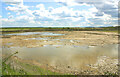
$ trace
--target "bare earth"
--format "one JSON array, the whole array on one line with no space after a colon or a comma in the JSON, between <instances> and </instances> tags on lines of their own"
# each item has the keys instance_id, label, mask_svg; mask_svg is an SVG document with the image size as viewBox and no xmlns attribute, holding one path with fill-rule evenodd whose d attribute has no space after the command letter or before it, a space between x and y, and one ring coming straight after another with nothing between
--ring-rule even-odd
<instances>
[{"instance_id":1,"label":"bare earth","mask_svg":"<svg viewBox=\"0 0 120 77\"><path fill-rule=\"evenodd\" d=\"M35 47L39 47L45 45L85 45L94 46L98 45L111 44L118 44L118 34L116 33L105 32L89 31L52 31L52 33L57 33L64 34L66 35L58 36L42 36L37 34L35 35L29 35L25 36L23 35L19 36L13 35L5 36L1 36L4 37L0 40L2 40L2 44L5 45L7 43L11 43L11 42L15 44L11 45L12 46L20 46ZM53 40L26 40L29 38L48 38ZM65 40L66 40L68 41L62 42L60 40L60 39L64 41ZM58 39L59 40L54 40L54 39Z\"/></svg>"}]
</instances>

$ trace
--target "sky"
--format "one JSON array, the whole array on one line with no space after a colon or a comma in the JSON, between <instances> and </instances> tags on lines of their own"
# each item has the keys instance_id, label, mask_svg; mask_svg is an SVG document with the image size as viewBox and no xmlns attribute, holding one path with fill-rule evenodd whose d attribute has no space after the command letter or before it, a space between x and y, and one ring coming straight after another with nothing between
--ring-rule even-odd
<instances>
[{"instance_id":1,"label":"sky","mask_svg":"<svg viewBox=\"0 0 120 77\"><path fill-rule=\"evenodd\" d=\"M118 4L119 0L1 0L0 3L1 10L0 13L0 21L1 26L0 27L103 27L114 26L118 26L118 13L120 13L118 8Z\"/></svg>"}]
</instances>

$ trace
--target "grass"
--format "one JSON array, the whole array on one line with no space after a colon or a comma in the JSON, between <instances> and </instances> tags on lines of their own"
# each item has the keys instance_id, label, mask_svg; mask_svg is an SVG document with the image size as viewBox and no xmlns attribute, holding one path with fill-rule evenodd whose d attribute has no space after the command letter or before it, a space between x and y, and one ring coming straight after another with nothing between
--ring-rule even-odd
<instances>
[{"instance_id":1,"label":"grass","mask_svg":"<svg viewBox=\"0 0 120 77\"><path fill-rule=\"evenodd\" d=\"M15 53L9 56L4 59L3 58L2 67L2 75L26 75L26 72L22 69L16 70L14 67L13 69L10 63L7 63L7 62L13 55L18 53L19 52L15 52Z\"/></svg>"},{"instance_id":2,"label":"grass","mask_svg":"<svg viewBox=\"0 0 120 77\"><path fill-rule=\"evenodd\" d=\"M13 68L12 67L10 63L7 63L7 62L13 55L19 53L17 52L13 54L4 59L2 63L2 75L23 75L27 73L23 70L21 68L20 70L16 70Z\"/></svg>"},{"instance_id":3,"label":"grass","mask_svg":"<svg viewBox=\"0 0 120 77\"><path fill-rule=\"evenodd\" d=\"M15 61L17 65L19 68L19 69L14 67L11 63L12 62L8 62L11 58L12 56L18 53L19 52L17 52L13 54L4 59L3 58L2 67L2 75L62 75L59 73L53 72L49 70L42 68L41 68L38 66L26 63L18 61Z\"/></svg>"},{"instance_id":4,"label":"grass","mask_svg":"<svg viewBox=\"0 0 120 77\"><path fill-rule=\"evenodd\" d=\"M26 32L39 31L99 31L112 32L118 32L118 31L120 27L118 26L116 27L101 27L97 28L93 27L87 28L89 27L85 28L75 27L70 28L72 27L21 27L7 28L1 28L0 30L4 35L4 33L8 33L21 32Z\"/></svg>"}]
</instances>

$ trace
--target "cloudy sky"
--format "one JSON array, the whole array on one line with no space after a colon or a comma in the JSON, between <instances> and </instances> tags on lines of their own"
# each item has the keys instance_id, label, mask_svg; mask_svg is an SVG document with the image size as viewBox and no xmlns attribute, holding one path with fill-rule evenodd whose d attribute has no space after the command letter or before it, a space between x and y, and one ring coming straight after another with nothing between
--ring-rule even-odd
<instances>
[{"instance_id":1,"label":"cloudy sky","mask_svg":"<svg viewBox=\"0 0 120 77\"><path fill-rule=\"evenodd\" d=\"M118 1L120 0L2 0L0 5L2 11L0 11L0 20L2 24L2 27L101 27L114 26L118 26Z\"/></svg>"}]
</instances>

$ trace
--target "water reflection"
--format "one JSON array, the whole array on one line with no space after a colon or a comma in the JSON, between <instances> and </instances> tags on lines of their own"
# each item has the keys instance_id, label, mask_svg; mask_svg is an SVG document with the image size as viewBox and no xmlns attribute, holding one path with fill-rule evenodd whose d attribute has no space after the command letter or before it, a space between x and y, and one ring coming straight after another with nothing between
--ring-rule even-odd
<instances>
[{"instance_id":1,"label":"water reflection","mask_svg":"<svg viewBox=\"0 0 120 77\"><path fill-rule=\"evenodd\" d=\"M117 58L118 52L118 45L116 44L111 44L113 45L96 46L93 47L89 46L83 46L67 45L45 45L42 47L26 48L28 47L12 47L8 48L6 47L4 48L3 46L3 54L8 54L13 53L17 51L20 52L15 56L17 56L22 59L27 60L34 60L42 64L49 64L51 66L65 67L70 66L70 67L79 68L84 65L84 66L88 64L93 64L97 61L97 57L102 56L114 57Z\"/></svg>"},{"instance_id":2,"label":"water reflection","mask_svg":"<svg viewBox=\"0 0 120 77\"><path fill-rule=\"evenodd\" d=\"M65 34L60 34L49 32L25 32L23 33L18 33L6 34L2 34L5 35L29 35L38 34L43 35L47 35L50 36L48 35L52 36L56 36L63 35Z\"/></svg>"}]
</instances>

